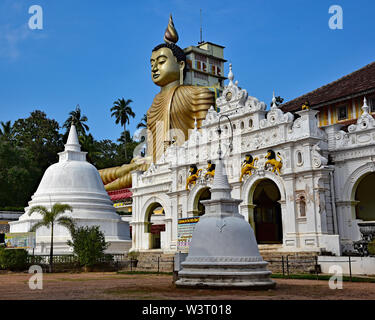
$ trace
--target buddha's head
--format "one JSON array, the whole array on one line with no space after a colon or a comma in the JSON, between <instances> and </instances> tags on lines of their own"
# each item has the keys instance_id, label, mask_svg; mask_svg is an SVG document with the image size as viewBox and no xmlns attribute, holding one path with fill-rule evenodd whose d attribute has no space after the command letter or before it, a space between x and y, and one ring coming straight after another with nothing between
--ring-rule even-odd
<instances>
[{"instance_id":1,"label":"buddha's head","mask_svg":"<svg viewBox=\"0 0 375 320\"><path fill-rule=\"evenodd\" d=\"M173 82L182 83L186 73L186 57L184 51L180 47L175 44L178 40L178 35L173 23L172 16L170 16L169 23L164 36L165 43L158 45L153 49L150 61L151 63L151 74L152 80L157 86L163 87Z\"/></svg>"}]
</instances>

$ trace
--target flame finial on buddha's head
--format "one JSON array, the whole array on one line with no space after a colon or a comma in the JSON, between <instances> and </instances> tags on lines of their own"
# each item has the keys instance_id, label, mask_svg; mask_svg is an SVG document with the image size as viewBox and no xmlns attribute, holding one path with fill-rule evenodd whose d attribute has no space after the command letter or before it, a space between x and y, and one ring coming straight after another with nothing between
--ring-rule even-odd
<instances>
[{"instance_id":1,"label":"flame finial on buddha's head","mask_svg":"<svg viewBox=\"0 0 375 320\"><path fill-rule=\"evenodd\" d=\"M164 41L167 43L177 43L179 38L178 35L178 34L175 28L172 16L172 14L170 14L168 25L165 32L164 37Z\"/></svg>"}]
</instances>

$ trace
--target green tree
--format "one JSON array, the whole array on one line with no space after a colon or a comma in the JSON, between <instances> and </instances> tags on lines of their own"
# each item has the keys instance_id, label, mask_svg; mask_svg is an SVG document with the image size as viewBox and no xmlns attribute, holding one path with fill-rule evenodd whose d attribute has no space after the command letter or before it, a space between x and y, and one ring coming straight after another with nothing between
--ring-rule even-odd
<instances>
[{"instance_id":1,"label":"green tree","mask_svg":"<svg viewBox=\"0 0 375 320\"><path fill-rule=\"evenodd\" d=\"M137 128L137 129L142 128L147 128L147 116L148 115L144 114L140 122L138 123Z\"/></svg>"},{"instance_id":2,"label":"green tree","mask_svg":"<svg viewBox=\"0 0 375 320\"><path fill-rule=\"evenodd\" d=\"M32 159L33 155L28 149L22 148L17 146L13 143L8 141L2 141L0 138L0 206L3 207L9 206L14 207L25 207L35 189L35 185L37 184L38 180L42 173L40 169Z\"/></svg>"},{"instance_id":3,"label":"green tree","mask_svg":"<svg viewBox=\"0 0 375 320\"><path fill-rule=\"evenodd\" d=\"M65 136L66 134L66 137L69 132L71 125L74 124L76 128L78 135L86 135L86 131L90 130L88 126L85 122L89 121L88 120L87 116L81 114L81 110L79 105L77 105L75 110L74 110L69 113L69 117L65 122L63 126L67 130Z\"/></svg>"},{"instance_id":4,"label":"green tree","mask_svg":"<svg viewBox=\"0 0 375 320\"><path fill-rule=\"evenodd\" d=\"M87 152L87 161L93 164L94 164L95 159L98 154L99 150L98 149L97 143L91 133L87 135L83 135L79 136L79 140L82 150Z\"/></svg>"},{"instance_id":5,"label":"green tree","mask_svg":"<svg viewBox=\"0 0 375 320\"><path fill-rule=\"evenodd\" d=\"M33 161L37 167L41 169L41 175L53 163L57 162L58 158L57 153L63 150L63 143L62 136L59 132L59 125L57 121L47 118L46 114L39 110L31 112L30 117L23 119L19 119L14 123L13 127L14 143L18 146L29 151ZM36 180L40 181L41 176Z\"/></svg>"},{"instance_id":6,"label":"green tree","mask_svg":"<svg viewBox=\"0 0 375 320\"><path fill-rule=\"evenodd\" d=\"M30 209L29 214L30 215L35 212L37 212L42 215L42 220L34 224L31 228L29 232L36 232L36 230L42 227L50 228L51 232L50 245L50 271L53 272L53 248L54 226L59 224L65 227L69 230L72 235L75 229L75 225L74 220L66 216L58 217L66 211L74 211L70 205L58 203L55 203L52 207L50 211L46 207L42 206L35 206Z\"/></svg>"},{"instance_id":7,"label":"green tree","mask_svg":"<svg viewBox=\"0 0 375 320\"><path fill-rule=\"evenodd\" d=\"M124 128L124 132L126 132L126 125L130 123L130 117L134 118L135 114L129 104L133 102L131 99L126 100L124 98L120 99L119 99L113 103L113 107L109 110L112 112L111 117L115 117L115 122L116 124L120 123ZM125 147L124 149L125 151L125 159L128 159L127 154L127 150L126 145L127 143L126 138L126 134L124 135L125 139L124 143Z\"/></svg>"},{"instance_id":8,"label":"green tree","mask_svg":"<svg viewBox=\"0 0 375 320\"><path fill-rule=\"evenodd\" d=\"M108 243L106 243L104 233L100 231L99 226L85 226L83 227L79 227L74 230L72 234L72 241L68 241L68 245L72 247L74 254L77 258L80 265L87 267L92 267L104 258L106 257L104 252L108 247Z\"/></svg>"},{"instance_id":9,"label":"green tree","mask_svg":"<svg viewBox=\"0 0 375 320\"><path fill-rule=\"evenodd\" d=\"M92 160L92 164L99 170L100 169L112 167L122 164L118 162L118 156L119 158L118 149L118 145L107 138L106 140L96 141L96 147L97 152L93 154Z\"/></svg>"}]
</instances>

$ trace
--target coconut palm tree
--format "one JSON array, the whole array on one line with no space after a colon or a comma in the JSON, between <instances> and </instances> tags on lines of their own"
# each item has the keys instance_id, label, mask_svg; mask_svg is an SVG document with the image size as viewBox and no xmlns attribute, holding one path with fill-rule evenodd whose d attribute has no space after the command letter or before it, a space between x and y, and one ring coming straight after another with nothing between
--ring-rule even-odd
<instances>
[{"instance_id":1,"label":"coconut palm tree","mask_svg":"<svg viewBox=\"0 0 375 320\"><path fill-rule=\"evenodd\" d=\"M75 229L75 224L73 220L69 217L64 216L58 217L66 211L73 211L72 207L67 204L55 203L52 207L50 211L44 206L36 206L32 207L28 214L30 215L35 212L39 212L42 216L42 220L34 224L31 228L29 232L34 232L41 227L46 227L51 229L51 233L50 258L50 272L54 271L53 270L53 247L54 227L57 223L65 227L72 233Z\"/></svg>"},{"instance_id":2,"label":"coconut palm tree","mask_svg":"<svg viewBox=\"0 0 375 320\"><path fill-rule=\"evenodd\" d=\"M85 135L79 136L79 140L82 150L87 152L87 160L91 163L93 164L94 159L99 156L101 156L100 152L99 151L98 144L95 140L91 133L87 135Z\"/></svg>"},{"instance_id":3,"label":"coconut palm tree","mask_svg":"<svg viewBox=\"0 0 375 320\"><path fill-rule=\"evenodd\" d=\"M0 127L0 138L3 138L9 140L12 134L12 128L11 121L8 121L4 123L2 120L0 123L2 127L1 129Z\"/></svg>"},{"instance_id":4,"label":"coconut palm tree","mask_svg":"<svg viewBox=\"0 0 375 320\"><path fill-rule=\"evenodd\" d=\"M139 124L138 122L137 129L143 128L147 128L147 116L148 115L144 114L140 122Z\"/></svg>"},{"instance_id":5,"label":"coconut palm tree","mask_svg":"<svg viewBox=\"0 0 375 320\"><path fill-rule=\"evenodd\" d=\"M85 122L89 121L88 120L87 116L81 114L81 110L79 105L77 105L75 110L70 112L69 115L70 115L68 119L64 122L63 128L66 128L68 133L72 124L75 125L78 135L85 135L89 128L87 124Z\"/></svg>"},{"instance_id":6,"label":"coconut palm tree","mask_svg":"<svg viewBox=\"0 0 375 320\"><path fill-rule=\"evenodd\" d=\"M124 128L124 132L126 132L126 124L129 124L130 120L130 117L134 118L135 114L129 104L133 102L131 99L126 100L123 98L119 99L113 103L113 107L109 110L112 112L111 117L115 117L115 122L116 124L120 123ZM124 143L125 155L125 159L127 159L126 142L127 144L126 138L126 134L124 135L125 139Z\"/></svg>"}]
</instances>

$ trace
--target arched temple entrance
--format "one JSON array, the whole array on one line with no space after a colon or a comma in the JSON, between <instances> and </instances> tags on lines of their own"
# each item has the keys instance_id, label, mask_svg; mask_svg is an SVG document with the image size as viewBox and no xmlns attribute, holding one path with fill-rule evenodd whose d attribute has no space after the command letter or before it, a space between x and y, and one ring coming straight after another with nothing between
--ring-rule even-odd
<instances>
[{"instance_id":1,"label":"arched temple entrance","mask_svg":"<svg viewBox=\"0 0 375 320\"><path fill-rule=\"evenodd\" d=\"M209 187L205 187L207 188L202 188L197 194L194 200L194 216L201 216L205 214L205 206L200 202L202 201L211 199L211 191Z\"/></svg>"},{"instance_id":2,"label":"arched temple entrance","mask_svg":"<svg viewBox=\"0 0 375 320\"><path fill-rule=\"evenodd\" d=\"M146 212L145 221L146 222L145 227L145 233L149 233L149 249L161 249L161 232L165 231L165 224L160 222L160 218L165 215L164 209L160 203L154 201L148 208Z\"/></svg>"},{"instance_id":3,"label":"arched temple entrance","mask_svg":"<svg viewBox=\"0 0 375 320\"><path fill-rule=\"evenodd\" d=\"M358 184L355 193L355 201L359 201L358 202L355 208L356 215L356 219L359 219L365 221L375 221L375 199L374 195L375 185L375 173L371 172L363 177Z\"/></svg>"},{"instance_id":4,"label":"arched temple entrance","mask_svg":"<svg viewBox=\"0 0 375 320\"><path fill-rule=\"evenodd\" d=\"M256 186L253 193L254 216L255 232L256 238L258 243L261 244L282 243L283 238L281 214L281 206L279 202L281 198L279 189L273 181L269 179L262 179Z\"/></svg>"}]
</instances>

